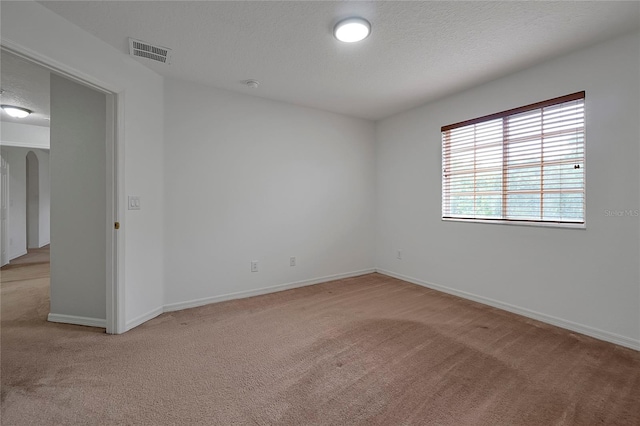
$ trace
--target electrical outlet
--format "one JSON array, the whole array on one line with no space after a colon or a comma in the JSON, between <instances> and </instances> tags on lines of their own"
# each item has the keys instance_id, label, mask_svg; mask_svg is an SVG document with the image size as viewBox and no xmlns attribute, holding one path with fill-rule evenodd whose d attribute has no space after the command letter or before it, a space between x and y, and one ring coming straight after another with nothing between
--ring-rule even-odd
<instances>
[{"instance_id":1,"label":"electrical outlet","mask_svg":"<svg viewBox=\"0 0 640 426\"><path fill-rule=\"evenodd\" d=\"M251 261L251 272L258 272L258 261Z\"/></svg>"},{"instance_id":2,"label":"electrical outlet","mask_svg":"<svg viewBox=\"0 0 640 426\"><path fill-rule=\"evenodd\" d=\"M397 250L396 253L396 258L399 260L403 259L402 258L402 250Z\"/></svg>"},{"instance_id":3,"label":"electrical outlet","mask_svg":"<svg viewBox=\"0 0 640 426\"><path fill-rule=\"evenodd\" d=\"M295 267L296 265L296 257L290 257L290 267Z\"/></svg>"}]
</instances>

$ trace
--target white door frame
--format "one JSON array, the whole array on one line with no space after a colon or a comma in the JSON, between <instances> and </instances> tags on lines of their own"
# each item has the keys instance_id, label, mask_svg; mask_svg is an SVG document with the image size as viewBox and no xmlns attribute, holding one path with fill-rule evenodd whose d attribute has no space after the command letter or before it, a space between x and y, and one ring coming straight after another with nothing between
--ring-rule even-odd
<instances>
[{"instance_id":1,"label":"white door frame","mask_svg":"<svg viewBox=\"0 0 640 426\"><path fill-rule=\"evenodd\" d=\"M124 100L125 92L123 88L114 86L59 62L39 53L23 47L11 41L4 39L0 43L0 48L44 67L57 74L105 94L107 98L107 139L105 144L107 164L106 189L107 221L105 225L106 239L106 275L105 279L106 289L106 332L110 334L120 334L126 331L125 325L124 256L125 243L123 232L114 230L114 223L119 221L121 229L124 224L124 204L118 202L120 194L124 194Z\"/></svg>"},{"instance_id":2,"label":"white door frame","mask_svg":"<svg viewBox=\"0 0 640 426\"><path fill-rule=\"evenodd\" d=\"M1 203L4 204L4 208L0 207L3 211L0 214L4 216L5 228L1 235L2 241L2 249L4 249L4 254L0 253L1 258L0 261L0 266L3 266L9 263L10 254L9 251L9 231L10 227L9 220L9 188L10 172L9 168L10 166L6 158L6 151L2 150L0 153L0 157L5 166L5 173L4 180L5 188L0 188L2 200Z\"/></svg>"}]
</instances>

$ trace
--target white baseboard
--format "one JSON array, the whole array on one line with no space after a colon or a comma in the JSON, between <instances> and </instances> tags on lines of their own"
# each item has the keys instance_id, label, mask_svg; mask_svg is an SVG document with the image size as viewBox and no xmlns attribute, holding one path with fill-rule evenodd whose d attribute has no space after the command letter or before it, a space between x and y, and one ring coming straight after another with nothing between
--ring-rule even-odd
<instances>
[{"instance_id":1,"label":"white baseboard","mask_svg":"<svg viewBox=\"0 0 640 426\"><path fill-rule=\"evenodd\" d=\"M151 311L137 317L131 320L126 322L125 331L128 331L156 317L164 312L163 306L156 308Z\"/></svg>"},{"instance_id":2,"label":"white baseboard","mask_svg":"<svg viewBox=\"0 0 640 426\"><path fill-rule=\"evenodd\" d=\"M25 255L28 254L27 250L22 251L24 252L20 252L17 254L10 255L9 259L10 261L17 258Z\"/></svg>"},{"instance_id":3,"label":"white baseboard","mask_svg":"<svg viewBox=\"0 0 640 426\"><path fill-rule=\"evenodd\" d=\"M168 312L191 308L224 301L244 298L292 289L321 283L329 281L359 276L376 272L374 268L369 269L311 279L284 284L237 292L216 296L175 303L168 304L164 306L164 312Z\"/></svg>"},{"instance_id":4,"label":"white baseboard","mask_svg":"<svg viewBox=\"0 0 640 426\"><path fill-rule=\"evenodd\" d=\"M85 317L68 315L60 314L49 313L47 318L49 322L62 323L78 325L94 327L102 328L106 328L106 320L104 319Z\"/></svg>"},{"instance_id":5,"label":"white baseboard","mask_svg":"<svg viewBox=\"0 0 640 426\"><path fill-rule=\"evenodd\" d=\"M524 308L505 303L481 296L421 280L386 270L382 269L376 269L378 273L389 276L418 285L453 295L497 308L530 318L605 341L623 346L640 351L640 341L616 334L552 316Z\"/></svg>"}]
</instances>

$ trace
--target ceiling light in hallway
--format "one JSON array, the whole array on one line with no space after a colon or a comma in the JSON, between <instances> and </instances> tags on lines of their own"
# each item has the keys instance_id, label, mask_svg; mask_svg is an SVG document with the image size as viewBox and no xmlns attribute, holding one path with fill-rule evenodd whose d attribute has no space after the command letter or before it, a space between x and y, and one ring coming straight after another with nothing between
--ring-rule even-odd
<instances>
[{"instance_id":1,"label":"ceiling light in hallway","mask_svg":"<svg viewBox=\"0 0 640 426\"><path fill-rule=\"evenodd\" d=\"M0 105L1 108L10 116L16 118L24 118L31 114L33 112L32 111L25 108L8 105Z\"/></svg>"}]
</instances>

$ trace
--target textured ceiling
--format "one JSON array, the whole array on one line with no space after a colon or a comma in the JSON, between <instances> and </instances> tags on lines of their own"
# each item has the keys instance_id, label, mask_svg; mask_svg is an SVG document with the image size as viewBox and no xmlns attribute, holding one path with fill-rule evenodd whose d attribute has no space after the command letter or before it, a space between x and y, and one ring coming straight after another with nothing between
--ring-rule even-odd
<instances>
[{"instance_id":1,"label":"textured ceiling","mask_svg":"<svg viewBox=\"0 0 640 426\"><path fill-rule=\"evenodd\" d=\"M378 119L527 67L537 62L640 28L640 2L588 2L570 1L548 2L520 1L482 2L340 2L318 1L275 2L105 1L42 1L43 5L123 52L128 53L127 36L174 49L172 63L168 66L137 58L143 64L163 75L254 95L371 119ZM332 27L338 21L349 16L362 16L372 23L372 35L361 43L343 44L332 38ZM261 81L259 88L251 89L240 83L248 78Z\"/></svg>"},{"instance_id":2,"label":"textured ceiling","mask_svg":"<svg viewBox=\"0 0 640 426\"><path fill-rule=\"evenodd\" d=\"M4 91L0 96L0 103L22 107L34 111L31 115L22 119L12 118L1 109L0 113L0 120L3 121L49 127L50 122L44 118L50 118L50 73L47 69L18 57L3 50L0 54L0 86Z\"/></svg>"}]
</instances>

